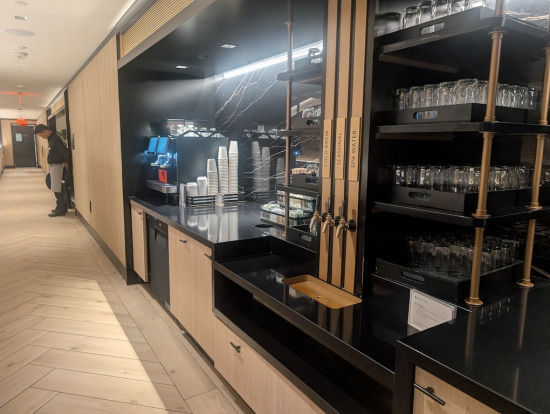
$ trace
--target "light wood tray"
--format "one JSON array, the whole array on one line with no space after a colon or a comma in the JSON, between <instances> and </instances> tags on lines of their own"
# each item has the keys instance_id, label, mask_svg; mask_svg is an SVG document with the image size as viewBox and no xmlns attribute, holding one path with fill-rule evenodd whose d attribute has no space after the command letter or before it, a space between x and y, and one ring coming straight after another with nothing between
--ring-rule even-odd
<instances>
[{"instance_id":1,"label":"light wood tray","mask_svg":"<svg viewBox=\"0 0 550 414\"><path fill-rule=\"evenodd\" d=\"M338 309L360 303L361 299L350 294L315 277L310 275L303 275L283 280L283 282L302 293L318 302L332 309Z\"/></svg>"}]
</instances>

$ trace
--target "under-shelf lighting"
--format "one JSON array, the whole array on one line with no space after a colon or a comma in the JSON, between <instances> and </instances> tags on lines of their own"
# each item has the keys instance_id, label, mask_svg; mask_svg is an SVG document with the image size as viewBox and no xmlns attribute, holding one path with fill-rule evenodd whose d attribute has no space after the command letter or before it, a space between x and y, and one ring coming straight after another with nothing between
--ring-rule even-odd
<instances>
[{"instance_id":1,"label":"under-shelf lighting","mask_svg":"<svg viewBox=\"0 0 550 414\"><path fill-rule=\"evenodd\" d=\"M231 49L238 47L236 46L238 45L230 44L225 44L221 45L222 48Z\"/></svg>"},{"instance_id":2,"label":"under-shelf lighting","mask_svg":"<svg viewBox=\"0 0 550 414\"><path fill-rule=\"evenodd\" d=\"M189 66L179 65L174 68L179 69L187 69L188 67Z\"/></svg>"},{"instance_id":3,"label":"under-shelf lighting","mask_svg":"<svg viewBox=\"0 0 550 414\"><path fill-rule=\"evenodd\" d=\"M280 63L287 61L287 53L282 53L263 60L223 73L223 78L226 79L237 76L260 69ZM323 49L323 42L317 42L305 46L300 48L294 49L292 53L293 59L298 59L307 56L309 52L309 49L316 48L322 51Z\"/></svg>"}]
</instances>

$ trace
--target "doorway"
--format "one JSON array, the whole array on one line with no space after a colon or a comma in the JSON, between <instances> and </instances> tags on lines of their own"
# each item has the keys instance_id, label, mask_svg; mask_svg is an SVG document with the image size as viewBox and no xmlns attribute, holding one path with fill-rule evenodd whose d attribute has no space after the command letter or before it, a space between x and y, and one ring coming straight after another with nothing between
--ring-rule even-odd
<instances>
[{"instance_id":1,"label":"doorway","mask_svg":"<svg viewBox=\"0 0 550 414\"><path fill-rule=\"evenodd\" d=\"M11 127L14 162L14 168L32 167L36 167L37 165L36 144L34 132L34 126L21 126L13 123Z\"/></svg>"}]
</instances>

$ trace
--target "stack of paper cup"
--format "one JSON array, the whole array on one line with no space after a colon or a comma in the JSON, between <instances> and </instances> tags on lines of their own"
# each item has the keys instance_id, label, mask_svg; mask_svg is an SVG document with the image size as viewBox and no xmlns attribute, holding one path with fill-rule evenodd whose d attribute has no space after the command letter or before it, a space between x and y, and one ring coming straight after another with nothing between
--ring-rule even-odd
<instances>
[{"instance_id":1,"label":"stack of paper cup","mask_svg":"<svg viewBox=\"0 0 550 414\"><path fill-rule=\"evenodd\" d=\"M201 176L199 177L197 177L197 181L198 193L199 196L204 196L208 194L207 176Z\"/></svg>"},{"instance_id":2,"label":"stack of paper cup","mask_svg":"<svg viewBox=\"0 0 550 414\"><path fill-rule=\"evenodd\" d=\"M262 156L261 165L262 191L269 191L270 175L270 147L263 147L261 154Z\"/></svg>"},{"instance_id":3,"label":"stack of paper cup","mask_svg":"<svg viewBox=\"0 0 550 414\"><path fill-rule=\"evenodd\" d=\"M277 158L276 169L275 175L277 184L284 184L285 176L285 158L281 157Z\"/></svg>"},{"instance_id":4,"label":"stack of paper cup","mask_svg":"<svg viewBox=\"0 0 550 414\"><path fill-rule=\"evenodd\" d=\"M223 194L229 194L228 183L229 174L228 165L228 157L227 148L224 146L220 146L218 154L218 170L219 188L219 192Z\"/></svg>"},{"instance_id":5,"label":"stack of paper cup","mask_svg":"<svg viewBox=\"0 0 550 414\"><path fill-rule=\"evenodd\" d=\"M237 141L230 141L229 146L229 151L228 155L229 159L229 178L228 180L229 194L234 194L238 193L238 145Z\"/></svg>"},{"instance_id":6,"label":"stack of paper cup","mask_svg":"<svg viewBox=\"0 0 550 414\"><path fill-rule=\"evenodd\" d=\"M188 182L186 186L187 190L187 195L190 196L198 196L198 187L196 182Z\"/></svg>"},{"instance_id":7,"label":"stack of paper cup","mask_svg":"<svg viewBox=\"0 0 550 414\"><path fill-rule=\"evenodd\" d=\"M252 186L255 191L261 190L261 156L260 149L258 141L253 141L251 145L252 160L251 165L252 168L253 186Z\"/></svg>"},{"instance_id":8,"label":"stack of paper cup","mask_svg":"<svg viewBox=\"0 0 550 414\"><path fill-rule=\"evenodd\" d=\"M207 164L207 177L208 191L208 195L213 195L218 193L218 173L216 165L216 159L208 159Z\"/></svg>"}]
</instances>

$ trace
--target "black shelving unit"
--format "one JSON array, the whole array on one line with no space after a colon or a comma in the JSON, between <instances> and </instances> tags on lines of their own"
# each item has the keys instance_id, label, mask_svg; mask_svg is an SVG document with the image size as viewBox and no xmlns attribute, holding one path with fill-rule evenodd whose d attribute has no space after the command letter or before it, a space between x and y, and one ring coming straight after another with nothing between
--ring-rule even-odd
<instances>
[{"instance_id":1,"label":"black shelving unit","mask_svg":"<svg viewBox=\"0 0 550 414\"><path fill-rule=\"evenodd\" d=\"M316 197L318 195L318 191L316 190L292 186L286 186L279 184L276 185L276 190L284 191L286 193L298 194L312 197Z\"/></svg>"},{"instance_id":2,"label":"black shelving unit","mask_svg":"<svg viewBox=\"0 0 550 414\"><path fill-rule=\"evenodd\" d=\"M311 128L306 128L287 130L281 130L277 131L277 135L283 137L288 137L286 136L293 137L291 136L306 137L316 137L320 136L321 132L321 128L319 127L313 127Z\"/></svg>"},{"instance_id":3,"label":"black shelving unit","mask_svg":"<svg viewBox=\"0 0 550 414\"><path fill-rule=\"evenodd\" d=\"M284 81L288 79L294 82L296 82L308 84L321 85L323 80L322 75L322 63L316 63L308 66L290 71L281 72L277 76L277 80Z\"/></svg>"},{"instance_id":4,"label":"black shelving unit","mask_svg":"<svg viewBox=\"0 0 550 414\"><path fill-rule=\"evenodd\" d=\"M490 33L501 30L505 32L501 43L498 82L525 86L542 81L544 73L544 49L550 40L550 35L546 30L506 16L495 17L495 11L487 8L477 8L375 38L375 59L373 63L372 110L371 114L367 205L372 207L371 220L379 226L368 236L366 252L390 250L399 242L390 235L380 233L392 227L392 215L396 214L426 223L432 222L479 229L541 218L550 215L550 206L535 210L523 205L490 209L487 217L481 218L454 212L425 207L389 202L388 189L392 185L389 174L385 173L391 164L413 164L436 165L443 163L462 165L481 162L482 142L487 134L494 134L494 145L509 145L513 142L514 147L508 150L493 151L492 164L520 163L520 143L524 136L550 134L550 127L536 123L541 118L526 113L525 122L510 121L508 108L498 108L496 122L486 122L478 118L474 121L452 120L452 106L441 122L425 114L427 120L405 119L390 111L394 108L393 91L398 88L437 83L467 78L488 79L491 66L491 52L495 45ZM375 256L367 256L368 274L375 273ZM436 25L444 26L442 30L429 33L427 28ZM417 112L438 111L437 107L416 109ZM394 124L387 120L398 120Z\"/></svg>"}]
</instances>

